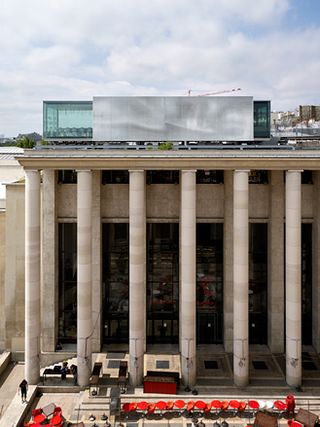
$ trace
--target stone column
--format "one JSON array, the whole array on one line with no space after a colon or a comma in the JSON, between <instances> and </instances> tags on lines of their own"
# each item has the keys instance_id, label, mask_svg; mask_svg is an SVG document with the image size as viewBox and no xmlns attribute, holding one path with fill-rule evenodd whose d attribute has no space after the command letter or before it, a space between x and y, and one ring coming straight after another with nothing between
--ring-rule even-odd
<instances>
[{"instance_id":1,"label":"stone column","mask_svg":"<svg viewBox=\"0 0 320 427\"><path fill-rule=\"evenodd\" d=\"M224 336L224 348L225 352L232 353L233 349L233 171L225 170L224 173L224 220L223 237L224 235L223 246L224 283L223 292L223 314Z\"/></svg>"},{"instance_id":2,"label":"stone column","mask_svg":"<svg viewBox=\"0 0 320 427\"><path fill-rule=\"evenodd\" d=\"M37 170L26 170L25 173L25 377L29 384L36 385L40 379L40 172Z\"/></svg>"},{"instance_id":3,"label":"stone column","mask_svg":"<svg viewBox=\"0 0 320 427\"><path fill-rule=\"evenodd\" d=\"M284 259L284 186L283 171L270 171L269 213L268 236L268 345L272 353L284 353Z\"/></svg>"},{"instance_id":4,"label":"stone column","mask_svg":"<svg viewBox=\"0 0 320 427\"><path fill-rule=\"evenodd\" d=\"M181 202L180 225L180 300L179 304L180 308L180 342L182 379L186 387L193 388L196 382L196 170L181 170Z\"/></svg>"},{"instance_id":5,"label":"stone column","mask_svg":"<svg viewBox=\"0 0 320 427\"><path fill-rule=\"evenodd\" d=\"M129 173L129 268L129 369L131 382L133 387L142 384L144 369L144 356L146 333L145 315L146 307L146 202L145 179L145 172L142 170L131 170Z\"/></svg>"},{"instance_id":6,"label":"stone column","mask_svg":"<svg viewBox=\"0 0 320 427\"><path fill-rule=\"evenodd\" d=\"M48 352L55 351L58 325L58 284L57 277L58 267L57 258L58 252L57 247L58 237L57 232L56 209L56 199L55 195L56 185L56 175L55 170L44 169L43 173L42 210L42 222L43 226L42 235L42 350Z\"/></svg>"},{"instance_id":7,"label":"stone column","mask_svg":"<svg viewBox=\"0 0 320 427\"><path fill-rule=\"evenodd\" d=\"M91 372L92 353L91 344L93 331L92 330L92 172L88 170L77 171L77 350L78 372L78 384L81 386L88 386Z\"/></svg>"},{"instance_id":8,"label":"stone column","mask_svg":"<svg viewBox=\"0 0 320 427\"><path fill-rule=\"evenodd\" d=\"M101 253L102 249L101 244L101 202L100 204L101 196L101 171L93 171L92 174L93 185L92 189L93 193L92 198L92 319L93 325L92 348L92 352L99 352L101 347L101 303L102 305L101 296L101 261L102 257Z\"/></svg>"},{"instance_id":9,"label":"stone column","mask_svg":"<svg viewBox=\"0 0 320 427\"><path fill-rule=\"evenodd\" d=\"M286 379L288 386L297 387L301 385L301 171L291 170L286 172Z\"/></svg>"},{"instance_id":10,"label":"stone column","mask_svg":"<svg viewBox=\"0 0 320 427\"><path fill-rule=\"evenodd\" d=\"M249 203L248 182L248 171L244 170L234 170L234 195L233 222L234 226L233 233L233 254L234 258L233 275L234 282L233 297L233 308L234 312L233 317L234 321L233 336L233 354L234 382L236 386L245 387L249 381L249 347L248 342L249 338L248 317L248 274L249 270L248 263L248 241L249 233L248 210Z\"/></svg>"}]
</instances>

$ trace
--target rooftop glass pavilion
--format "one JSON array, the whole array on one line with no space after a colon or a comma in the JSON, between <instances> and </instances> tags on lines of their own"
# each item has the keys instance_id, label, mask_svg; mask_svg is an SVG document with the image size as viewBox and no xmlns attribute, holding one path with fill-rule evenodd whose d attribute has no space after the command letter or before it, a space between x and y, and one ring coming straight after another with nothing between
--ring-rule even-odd
<instances>
[{"instance_id":1,"label":"rooftop glass pavilion","mask_svg":"<svg viewBox=\"0 0 320 427\"><path fill-rule=\"evenodd\" d=\"M65 101L67 102L59 101L45 101L43 104L43 137L49 139L92 139L92 124L93 120L92 113L92 101Z\"/></svg>"}]
</instances>

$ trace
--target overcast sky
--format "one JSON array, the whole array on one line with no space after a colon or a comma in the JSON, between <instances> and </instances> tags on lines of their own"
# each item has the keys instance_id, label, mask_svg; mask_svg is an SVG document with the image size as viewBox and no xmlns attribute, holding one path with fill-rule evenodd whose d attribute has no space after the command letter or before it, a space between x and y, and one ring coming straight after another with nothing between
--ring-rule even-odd
<instances>
[{"instance_id":1,"label":"overcast sky","mask_svg":"<svg viewBox=\"0 0 320 427\"><path fill-rule=\"evenodd\" d=\"M271 99L273 110L295 109L299 104L320 104L320 0L70 0L2 0L0 10L0 134L15 136L20 132L42 131L42 100L91 100L94 95L187 95L189 89L195 94L242 88L237 94L251 95L256 99Z\"/></svg>"}]
</instances>

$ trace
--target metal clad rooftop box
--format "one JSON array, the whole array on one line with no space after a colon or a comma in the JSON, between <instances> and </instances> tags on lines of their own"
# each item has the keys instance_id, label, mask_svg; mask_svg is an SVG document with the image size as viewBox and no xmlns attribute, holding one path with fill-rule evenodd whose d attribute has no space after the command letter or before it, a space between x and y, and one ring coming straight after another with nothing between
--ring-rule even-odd
<instances>
[{"instance_id":1,"label":"metal clad rooftop box","mask_svg":"<svg viewBox=\"0 0 320 427\"><path fill-rule=\"evenodd\" d=\"M248 141L253 140L253 97L231 97L226 96L220 97L174 97L162 97L93 97L93 140L100 141L113 141L117 142L124 141Z\"/></svg>"}]
</instances>

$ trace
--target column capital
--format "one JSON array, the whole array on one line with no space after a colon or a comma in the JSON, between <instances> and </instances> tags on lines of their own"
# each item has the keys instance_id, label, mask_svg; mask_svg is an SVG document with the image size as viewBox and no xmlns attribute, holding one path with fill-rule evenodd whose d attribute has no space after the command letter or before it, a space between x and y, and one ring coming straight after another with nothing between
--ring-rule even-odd
<instances>
[{"instance_id":1,"label":"column capital","mask_svg":"<svg viewBox=\"0 0 320 427\"><path fill-rule=\"evenodd\" d=\"M293 169L286 170L286 173L290 173L297 172L301 173L305 170L300 169L294 170L295 169Z\"/></svg>"},{"instance_id":2,"label":"column capital","mask_svg":"<svg viewBox=\"0 0 320 427\"><path fill-rule=\"evenodd\" d=\"M40 173L40 169L25 169L25 173Z\"/></svg>"},{"instance_id":3,"label":"column capital","mask_svg":"<svg viewBox=\"0 0 320 427\"><path fill-rule=\"evenodd\" d=\"M76 169L77 174L79 172L92 172L92 169Z\"/></svg>"},{"instance_id":4,"label":"column capital","mask_svg":"<svg viewBox=\"0 0 320 427\"><path fill-rule=\"evenodd\" d=\"M251 170L249 169L235 169L234 172L243 172L250 173Z\"/></svg>"},{"instance_id":5,"label":"column capital","mask_svg":"<svg viewBox=\"0 0 320 427\"><path fill-rule=\"evenodd\" d=\"M181 172L190 172L195 173L198 171L195 169L181 169Z\"/></svg>"},{"instance_id":6,"label":"column capital","mask_svg":"<svg viewBox=\"0 0 320 427\"><path fill-rule=\"evenodd\" d=\"M143 169L129 169L128 171L129 173L136 172L141 172L141 173L146 171Z\"/></svg>"}]
</instances>

